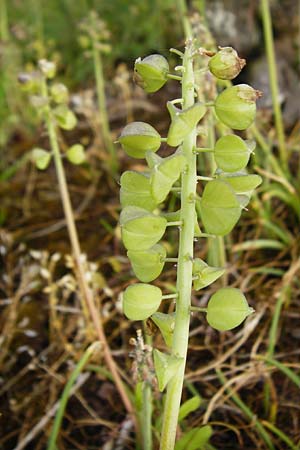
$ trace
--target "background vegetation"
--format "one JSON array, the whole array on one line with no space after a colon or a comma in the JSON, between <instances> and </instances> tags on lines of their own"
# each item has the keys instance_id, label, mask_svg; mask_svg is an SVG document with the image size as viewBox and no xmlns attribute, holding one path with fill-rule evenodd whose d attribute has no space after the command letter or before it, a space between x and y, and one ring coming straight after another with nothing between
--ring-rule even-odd
<instances>
[{"instance_id":1,"label":"background vegetation","mask_svg":"<svg viewBox=\"0 0 300 450\"><path fill-rule=\"evenodd\" d=\"M108 344L131 399L139 411L137 381L140 374L153 380L153 423L154 447L158 446L161 415L161 397L155 384L148 347L144 348L140 340L132 340L141 324L132 324L122 316L120 294L134 277L120 240L118 175L112 172L98 107L93 57L79 25L91 10L97 11L110 32L108 51L101 52L105 83L106 105L112 137L115 142L126 122L144 119L165 135L169 122L164 105L167 99L176 97L178 85L171 81L158 93L147 95L131 81L135 58L154 52L167 55L170 47L182 48L184 44L183 17L179 3L171 0L140 1L54 0L0 0L0 72L0 186L1 192L0 215L0 312L0 397L0 449L44 449L53 430L53 421L62 399L68 400L64 389L73 372L74 385L68 385L71 394L58 429L58 449L134 449L137 445L132 426L103 358L103 349L91 344L97 339L92 322L81 304L54 168L38 172L30 157L33 147L49 148L47 133L17 81L19 72L34 70L38 59L45 58L56 61L58 68L57 79L67 85L70 91L70 105L78 120L75 130L60 132L59 140L62 151L79 142L85 147L86 162L78 167L64 162L82 248L88 259L88 270ZM300 365L299 360L300 253L299 228L300 205L299 22L299 3L287 0L270 2L274 41L268 31L266 1L198 0L190 3L188 17L200 46L232 45L247 62L247 67L236 82L248 82L263 92L256 123L247 137L256 139L257 146L249 171L262 175L264 181L234 232L225 239L223 251L199 241L196 246L197 257L222 258L226 265L228 285L242 288L256 313L247 324L232 332L218 333L207 326L204 317L193 315L184 399L197 398L196 407L188 408L189 415L182 414L179 434L208 422L214 430L210 445L215 448L270 449L299 448ZM116 146L119 169L140 168ZM171 265L159 282L161 288L172 289L175 274ZM146 343L150 332L158 348L164 348L161 338L152 327L143 331ZM204 78L202 94L217 88L212 80ZM171 254L176 249L176 234L167 243ZM207 288L201 300L204 305L213 288ZM213 124L210 133L221 134L223 130ZM276 45L276 59L272 62L272 44Z\"/></svg>"}]
</instances>

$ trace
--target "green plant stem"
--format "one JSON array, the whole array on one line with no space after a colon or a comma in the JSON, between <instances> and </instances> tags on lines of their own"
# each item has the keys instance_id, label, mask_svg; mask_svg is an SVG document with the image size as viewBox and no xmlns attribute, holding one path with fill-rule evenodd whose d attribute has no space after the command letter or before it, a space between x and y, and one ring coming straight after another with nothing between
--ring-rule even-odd
<instances>
[{"instance_id":1,"label":"green plant stem","mask_svg":"<svg viewBox=\"0 0 300 450\"><path fill-rule=\"evenodd\" d=\"M81 358L77 364L68 381L63 391L57 412L55 418L48 443L47 450L56 450L56 442L60 429L66 407L72 388L78 377L93 354L97 347L99 348L99 342L93 342L86 350Z\"/></svg>"},{"instance_id":2,"label":"green plant stem","mask_svg":"<svg viewBox=\"0 0 300 450\"><path fill-rule=\"evenodd\" d=\"M133 420L135 420L133 407L124 388L115 363L111 355L110 349L106 339L101 320L94 299L93 294L88 285L84 268L81 256L81 251L70 198L64 169L63 165L56 132L55 124L50 107L48 105L46 113L46 123L57 174L59 189L64 211L69 236L76 267L76 272L78 277L78 281L81 294L86 304L95 327L99 340L102 344L104 357L106 363L112 374L121 398L128 413L132 415ZM48 98L48 89L45 79L42 86L42 93L44 97Z\"/></svg>"},{"instance_id":3,"label":"green plant stem","mask_svg":"<svg viewBox=\"0 0 300 450\"><path fill-rule=\"evenodd\" d=\"M43 15L41 0L34 0L33 3L33 10L35 14L35 20L36 36L41 46L40 48L40 52L38 56L39 59L45 57L46 53L45 44L44 32Z\"/></svg>"},{"instance_id":4,"label":"green plant stem","mask_svg":"<svg viewBox=\"0 0 300 450\"><path fill-rule=\"evenodd\" d=\"M179 11L179 15L180 15L182 21L182 25L186 39L190 39L192 36L192 30L190 22L188 16L188 11L187 6L185 0L177 0L177 7Z\"/></svg>"},{"instance_id":5,"label":"green plant stem","mask_svg":"<svg viewBox=\"0 0 300 450\"><path fill-rule=\"evenodd\" d=\"M152 437L152 422L153 402L152 389L151 385L147 379L143 383L143 392L141 422L141 429L143 441L143 450L152 450L153 446ZM145 341L148 346L152 346L152 337L145 332ZM144 329L145 331L146 325L144 321Z\"/></svg>"},{"instance_id":6,"label":"green plant stem","mask_svg":"<svg viewBox=\"0 0 300 450\"><path fill-rule=\"evenodd\" d=\"M269 0L261 0L261 5L263 25L265 42L268 65L271 92L274 111L275 125L278 139L280 160L283 167L287 172L288 169L288 156L285 141L284 127L279 100L279 93L277 75L276 61L272 28L272 24Z\"/></svg>"},{"instance_id":7,"label":"green plant stem","mask_svg":"<svg viewBox=\"0 0 300 450\"><path fill-rule=\"evenodd\" d=\"M178 294L176 293L174 294L170 294L164 295L162 296L162 300L172 299L174 298L178 298Z\"/></svg>"},{"instance_id":8,"label":"green plant stem","mask_svg":"<svg viewBox=\"0 0 300 450\"><path fill-rule=\"evenodd\" d=\"M143 450L152 450L152 389L150 384L144 380L142 390L143 388L143 395L142 399L143 405L142 404L141 423L141 427L143 446Z\"/></svg>"},{"instance_id":9,"label":"green plant stem","mask_svg":"<svg viewBox=\"0 0 300 450\"><path fill-rule=\"evenodd\" d=\"M183 153L187 162L187 169L182 175L181 210L181 217L182 225L180 235L177 274L177 286L178 298L176 302L176 312L174 334L172 348L172 354L177 357L183 358L183 362L176 374L169 382L167 390L160 447L161 450L173 450L175 442L178 417L182 392L188 344L192 280L194 227L195 205L190 199L195 198L197 182L197 158L192 149L196 146L196 129L193 129L191 133L184 139L182 146ZM194 79L192 55L192 42L187 40L183 63L185 70L183 74L182 86L183 108L191 107L194 103Z\"/></svg>"},{"instance_id":10,"label":"green plant stem","mask_svg":"<svg viewBox=\"0 0 300 450\"><path fill-rule=\"evenodd\" d=\"M176 81L181 81L182 79L182 77L177 75L168 73L167 76L169 79L178 80Z\"/></svg>"},{"instance_id":11,"label":"green plant stem","mask_svg":"<svg viewBox=\"0 0 300 450\"><path fill-rule=\"evenodd\" d=\"M10 39L9 38L8 19L7 10L6 0L0 0L0 39L2 42L6 42Z\"/></svg>"},{"instance_id":12,"label":"green plant stem","mask_svg":"<svg viewBox=\"0 0 300 450\"><path fill-rule=\"evenodd\" d=\"M112 141L111 133L109 125L109 122L106 105L104 78L102 60L100 52L97 46L97 42L93 41L93 53L94 69L96 84L97 92L98 106L100 114L102 132L105 146L109 153L111 159L110 163L113 173L116 173L118 169L118 164L116 152L114 145Z\"/></svg>"}]
</instances>

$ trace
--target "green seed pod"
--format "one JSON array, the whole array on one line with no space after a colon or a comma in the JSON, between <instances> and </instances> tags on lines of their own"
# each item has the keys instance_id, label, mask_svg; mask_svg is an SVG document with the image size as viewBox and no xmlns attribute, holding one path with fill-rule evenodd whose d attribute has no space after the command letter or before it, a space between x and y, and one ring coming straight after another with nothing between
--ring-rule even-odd
<instances>
[{"instance_id":1,"label":"green seed pod","mask_svg":"<svg viewBox=\"0 0 300 450\"><path fill-rule=\"evenodd\" d=\"M210 60L208 65L211 73L215 76L220 79L227 80L231 80L237 76L245 65L246 61L243 59L239 58L238 53L231 47L220 47L220 49Z\"/></svg>"},{"instance_id":2,"label":"green seed pod","mask_svg":"<svg viewBox=\"0 0 300 450\"><path fill-rule=\"evenodd\" d=\"M215 102L215 110L219 120L232 129L243 130L249 127L254 122L256 111L256 100L261 96L261 92L253 89L251 86L244 84L233 86L226 89L220 94L218 96Z\"/></svg>"},{"instance_id":3,"label":"green seed pod","mask_svg":"<svg viewBox=\"0 0 300 450\"><path fill-rule=\"evenodd\" d=\"M161 55L157 54L153 54L148 56L143 59L139 58L135 61L134 72L134 79L137 84L143 88L146 92L151 93L158 91L167 81L167 75L169 71L169 65L167 60Z\"/></svg>"},{"instance_id":4,"label":"green seed pod","mask_svg":"<svg viewBox=\"0 0 300 450\"><path fill-rule=\"evenodd\" d=\"M160 305L162 298L162 291L157 287L149 284L139 283L134 285L127 287L123 294L123 311L127 318L131 320L144 320L146 319L156 312Z\"/></svg>"},{"instance_id":5,"label":"green seed pod","mask_svg":"<svg viewBox=\"0 0 300 450\"><path fill-rule=\"evenodd\" d=\"M159 148L161 144L161 138L158 132L150 125L146 123L142 122L132 122L123 129L121 134L119 138L119 141L126 153L130 156L136 158L144 158L147 151L156 152Z\"/></svg>"},{"instance_id":6,"label":"green seed pod","mask_svg":"<svg viewBox=\"0 0 300 450\"><path fill-rule=\"evenodd\" d=\"M204 189L202 197L200 201L200 212L202 221L207 232L221 236L228 234L232 230L239 218L241 213L241 209L239 203L231 186L226 182L219 180L214 180L208 182Z\"/></svg>"},{"instance_id":7,"label":"green seed pod","mask_svg":"<svg viewBox=\"0 0 300 450\"><path fill-rule=\"evenodd\" d=\"M123 209L120 216L120 221L122 237L123 242L126 249L136 251L147 250L155 245L162 237L166 229L167 221L164 217L157 216L144 209L132 206L128 206Z\"/></svg>"},{"instance_id":8,"label":"green seed pod","mask_svg":"<svg viewBox=\"0 0 300 450\"><path fill-rule=\"evenodd\" d=\"M24 72L26 73L20 73L18 76L18 81L20 84L22 91L27 92L31 94L35 94L39 92L40 90L41 81L41 77L39 73L37 72L28 73Z\"/></svg>"},{"instance_id":9,"label":"green seed pod","mask_svg":"<svg viewBox=\"0 0 300 450\"><path fill-rule=\"evenodd\" d=\"M175 313L166 314L159 312L155 312L151 317L151 318L155 324L160 330L163 337L167 346L170 347L172 346L172 342L175 324Z\"/></svg>"},{"instance_id":10,"label":"green seed pod","mask_svg":"<svg viewBox=\"0 0 300 450\"><path fill-rule=\"evenodd\" d=\"M122 174L120 181L121 186L120 193L120 201L122 208L129 206L135 206L143 208L147 210L152 211L156 208L157 204L156 200L152 197L151 191L150 178L148 174L140 173L133 171L127 171Z\"/></svg>"},{"instance_id":11,"label":"green seed pod","mask_svg":"<svg viewBox=\"0 0 300 450\"><path fill-rule=\"evenodd\" d=\"M75 127L77 123L77 119L75 115L66 105L62 104L53 109L53 113L59 127L65 130L71 130Z\"/></svg>"},{"instance_id":12,"label":"green seed pod","mask_svg":"<svg viewBox=\"0 0 300 450\"><path fill-rule=\"evenodd\" d=\"M228 288L222 288L215 293L210 299L207 308L207 320L210 326L221 331L231 330L241 324L247 316L254 312L254 309L249 306L245 297L239 289L227 287Z\"/></svg>"},{"instance_id":13,"label":"green seed pod","mask_svg":"<svg viewBox=\"0 0 300 450\"><path fill-rule=\"evenodd\" d=\"M68 103L69 97L69 93L67 88L64 84L60 83L56 83L51 86L50 91L51 96L54 102L58 104L63 103Z\"/></svg>"},{"instance_id":14,"label":"green seed pod","mask_svg":"<svg viewBox=\"0 0 300 450\"><path fill-rule=\"evenodd\" d=\"M150 178L151 190L152 195L156 202L159 203L163 202L169 193L173 185L178 179L181 173L186 165L186 159L180 152L176 152L176 153L166 158L160 158L160 162L153 167Z\"/></svg>"},{"instance_id":15,"label":"green seed pod","mask_svg":"<svg viewBox=\"0 0 300 450\"><path fill-rule=\"evenodd\" d=\"M168 134L167 139L167 143L168 145L176 147L181 144L184 139L193 129L202 118L206 111L206 107L201 103L196 103L189 108L182 110L177 108L170 102L168 102L167 105L171 118L171 123Z\"/></svg>"},{"instance_id":16,"label":"green seed pod","mask_svg":"<svg viewBox=\"0 0 300 450\"><path fill-rule=\"evenodd\" d=\"M42 59L38 61L38 66L41 71L46 78L50 79L54 78L54 77L56 73L56 64L53 62L49 61L45 59Z\"/></svg>"},{"instance_id":17,"label":"green seed pod","mask_svg":"<svg viewBox=\"0 0 300 450\"><path fill-rule=\"evenodd\" d=\"M207 266L209 265L199 258L195 258L193 262L193 275L194 277L193 282L193 286L195 290L199 290L209 285L215 281L225 273L225 269L221 268Z\"/></svg>"},{"instance_id":18,"label":"green seed pod","mask_svg":"<svg viewBox=\"0 0 300 450\"><path fill-rule=\"evenodd\" d=\"M158 382L158 387L161 392L164 390L168 383L178 371L179 367L184 363L184 358L180 358L173 355L164 354L155 348L153 352L155 370Z\"/></svg>"},{"instance_id":19,"label":"green seed pod","mask_svg":"<svg viewBox=\"0 0 300 450\"><path fill-rule=\"evenodd\" d=\"M34 148L32 151L31 156L32 160L35 164L38 169L40 170L44 170L49 166L51 159L51 153L43 149L39 148Z\"/></svg>"},{"instance_id":20,"label":"green seed pod","mask_svg":"<svg viewBox=\"0 0 300 450\"><path fill-rule=\"evenodd\" d=\"M250 156L251 152L248 146L246 141L235 135L227 135L220 138L216 143L214 151L215 160L219 168L226 172L235 172L245 168L248 163Z\"/></svg>"},{"instance_id":21,"label":"green seed pod","mask_svg":"<svg viewBox=\"0 0 300 450\"><path fill-rule=\"evenodd\" d=\"M75 165L79 165L85 162L86 160L86 156L84 151L84 147L80 144L76 144L72 146L67 150L66 155L67 159L73 164Z\"/></svg>"},{"instance_id":22,"label":"green seed pod","mask_svg":"<svg viewBox=\"0 0 300 450\"><path fill-rule=\"evenodd\" d=\"M130 251L130 250L126 253L132 265L133 270L138 279L143 282L149 282L155 279L159 276L163 269L164 265L164 259L166 256L166 250L161 244L156 244L151 248L147 250Z\"/></svg>"},{"instance_id":23,"label":"green seed pod","mask_svg":"<svg viewBox=\"0 0 300 450\"><path fill-rule=\"evenodd\" d=\"M248 175L247 173L239 172L233 174L225 174L223 173L218 176L231 185L235 192L240 194L245 193L251 193L255 189L262 183L262 179L259 175L253 174Z\"/></svg>"}]
</instances>

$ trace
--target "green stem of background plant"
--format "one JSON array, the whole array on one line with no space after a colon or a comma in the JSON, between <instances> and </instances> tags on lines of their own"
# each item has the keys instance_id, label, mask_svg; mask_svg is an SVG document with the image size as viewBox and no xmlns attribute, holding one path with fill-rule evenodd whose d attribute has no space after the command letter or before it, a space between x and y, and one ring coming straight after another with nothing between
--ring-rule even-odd
<instances>
[{"instance_id":1,"label":"green stem of background plant","mask_svg":"<svg viewBox=\"0 0 300 450\"><path fill-rule=\"evenodd\" d=\"M271 92L274 111L275 124L278 140L279 154L282 166L287 173L288 170L288 156L285 141L284 127L279 100L279 94L277 74L276 61L274 46L274 42L272 29L272 25L269 0L261 0L261 5L263 25L265 42L268 65Z\"/></svg>"},{"instance_id":2,"label":"green stem of background plant","mask_svg":"<svg viewBox=\"0 0 300 450\"><path fill-rule=\"evenodd\" d=\"M0 40L3 42L5 42L9 40L8 18L7 13L7 9L6 0L0 0Z\"/></svg>"},{"instance_id":3,"label":"green stem of background plant","mask_svg":"<svg viewBox=\"0 0 300 450\"><path fill-rule=\"evenodd\" d=\"M195 198L197 182L197 158L192 149L196 146L196 128L184 139L182 146L183 153L187 162L187 167L182 176L181 209L181 217L182 225L180 235L177 274L177 286L178 298L176 302L176 312L174 333L172 349L172 354L177 357L182 359L182 363L175 376L170 380L167 390L163 421L160 450L173 450L175 442L178 417L182 392L188 344L190 316L190 311L192 280L194 227L195 205L190 199ZM186 44L186 48L183 60L183 66L186 68L183 74L182 85L183 109L190 107L194 104L194 80L192 50L192 43L189 39Z\"/></svg>"},{"instance_id":4,"label":"green stem of background plant","mask_svg":"<svg viewBox=\"0 0 300 450\"><path fill-rule=\"evenodd\" d=\"M143 383L143 398L141 416L141 429L143 445L143 450L152 450L153 446L152 437L152 418L153 404L152 387L149 381L145 380ZM144 330L145 342L148 346L152 346L152 337L146 333L146 324L144 321Z\"/></svg>"},{"instance_id":5,"label":"green stem of background plant","mask_svg":"<svg viewBox=\"0 0 300 450\"><path fill-rule=\"evenodd\" d=\"M98 106L100 114L102 133L104 141L105 146L108 151L110 155L110 165L113 173L116 173L118 169L118 164L117 160L116 151L112 140L107 111L106 105L106 101L104 79L102 60L99 49L97 47L97 42L93 41L93 52L94 70L96 83Z\"/></svg>"},{"instance_id":6,"label":"green stem of background plant","mask_svg":"<svg viewBox=\"0 0 300 450\"><path fill-rule=\"evenodd\" d=\"M135 420L133 407L125 390L117 369L116 365L111 355L100 318L98 309L97 310L92 292L88 285L82 259L80 246L70 198L68 188L57 137L55 125L50 106L48 105L45 119L56 169L60 193L67 225L68 232L76 267L76 271L78 278L79 287L82 297L85 301L96 330L98 338L102 345L103 353L105 361L112 374L121 398L128 413L131 414L133 420ZM48 98L48 88L45 80L43 80L42 89L42 93L43 97Z\"/></svg>"},{"instance_id":7,"label":"green stem of background plant","mask_svg":"<svg viewBox=\"0 0 300 450\"><path fill-rule=\"evenodd\" d=\"M192 36L192 30L190 22L188 16L188 11L187 6L185 0L177 0L177 7L179 11L179 17L180 15L182 21L182 25L186 39L190 39Z\"/></svg>"},{"instance_id":8,"label":"green stem of background plant","mask_svg":"<svg viewBox=\"0 0 300 450\"><path fill-rule=\"evenodd\" d=\"M90 345L86 350L81 358L77 364L68 381L63 391L59 405L58 411L57 411L48 444L47 450L56 450L56 442L60 429L66 407L72 388L78 377L93 354L98 347L99 349L99 342L97 341Z\"/></svg>"}]
</instances>

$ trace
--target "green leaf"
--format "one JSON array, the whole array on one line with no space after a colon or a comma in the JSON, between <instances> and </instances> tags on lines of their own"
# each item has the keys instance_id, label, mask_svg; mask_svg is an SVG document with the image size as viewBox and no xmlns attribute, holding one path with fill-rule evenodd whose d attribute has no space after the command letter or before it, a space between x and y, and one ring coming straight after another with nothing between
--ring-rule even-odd
<instances>
[{"instance_id":1,"label":"green leaf","mask_svg":"<svg viewBox=\"0 0 300 450\"><path fill-rule=\"evenodd\" d=\"M195 220L194 233L194 237L200 237L202 236L202 232L199 225L198 220L197 212L195 210Z\"/></svg>"},{"instance_id":2,"label":"green leaf","mask_svg":"<svg viewBox=\"0 0 300 450\"><path fill-rule=\"evenodd\" d=\"M72 146L67 150L66 155L67 159L73 164L75 165L79 165L85 162L86 160L86 156L84 151L84 147L80 144L76 144Z\"/></svg>"},{"instance_id":3,"label":"green leaf","mask_svg":"<svg viewBox=\"0 0 300 450\"><path fill-rule=\"evenodd\" d=\"M150 169L152 169L157 165L159 165L163 158L160 157L160 156L153 152L149 151L147 151L145 157L148 165Z\"/></svg>"},{"instance_id":4,"label":"green leaf","mask_svg":"<svg viewBox=\"0 0 300 450\"><path fill-rule=\"evenodd\" d=\"M251 153L246 142L238 136L234 135L227 135L220 138L216 143L214 151L215 160L219 168L226 172L235 172L244 168L245 168L248 163Z\"/></svg>"},{"instance_id":5,"label":"green leaf","mask_svg":"<svg viewBox=\"0 0 300 450\"><path fill-rule=\"evenodd\" d=\"M158 277L162 271L165 263L163 259L166 257L166 250L161 244L156 244L151 248L147 250L129 251L127 253L128 258L129 258L133 268L134 273L140 281L147 282L151 281Z\"/></svg>"},{"instance_id":6,"label":"green leaf","mask_svg":"<svg viewBox=\"0 0 300 450\"><path fill-rule=\"evenodd\" d=\"M120 193L120 202L123 208L127 206L136 206L151 211L157 206L157 202L154 199L151 193L150 179L148 174L141 173L133 171L127 171L122 174L120 181L121 186Z\"/></svg>"},{"instance_id":7,"label":"green leaf","mask_svg":"<svg viewBox=\"0 0 300 450\"><path fill-rule=\"evenodd\" d=\"M127 250L146 250L155 245L160 240L164 233L166 228L167 222L165 218L157 216L142 208L131 206L129 206L124 208L120 216L120 220L123 243Z\"/></svg>"},{"instance_id":8,"label":"green leaf","mask_svg":"<svg viewBox=\"0 0 300 450\"><path fill-rule=\"evenodd\" d=\"M255 90L250 86L245 84L241 84L239 85L233 86L226 89L220 94L218 96L215 102L215 112L220 121L232 129L243 130L249 127L254 121L256 113L256 100L260 97L261 93Z\"/></svg>"},{"instance_id":9,"label":"green leaf","mask_svg":"<svg viewBox=\"0 0 300 450\"><path fill-rule=\"evenodd\" d=\"M181 210L176 210L178 211L167 212L163 212L161 213L163 217L165 217L168 222L179 221L181 216Z\"/></svg>"},{"instance_id":10,"label":"green leaf","mask_svg":"<svg viewBox=\"0 0 300 450\"><path fill-rule=\"evenodd\" d=\"M200 428L194 428L185 433L183 437L179 439L175 446L175 450L205 450L207 444L212 434L212 429L210 425L206 425Z\"/></svg>"},{"instance_id":11,"label":"green leaf","mask_svg":"<svg viewBox=\"0 0 300 450\"><path fill-rule=\"evenodd\" d=\"M155 312L151 317L151 318L155 324L160 330L167 346L171 348L175 324L175 313L166 314L159 312Z\"/></svg>"},{"instance_id":12,"label":"green leaf","mask_svg":"<svg viewBox=\"0 0 300 450\"><path fill-rule=\"evenodd\" d=\"M143 394L144 382L142 381L138 381L135 387L135 391L134 402L136 410L140 413L142 411L143 403Z\"/></svg>"},{"instance_id":13,"label":"green leaf","mask_svg":"<svg viewBox=\"0 0 300 450\"><path fill-rule=\"evenodd\" d=\"M228 176L227 174L221 174L221 176L225 181L231 185L235 192L240 194L242 193L246 193L251 192L262 183L262 179L259 175L253 174L249 175L245 173L237 173Z\"/></svg>"},{"instance_id":14,"label":"green leaf","mask_svg":"<svg viewBox=\"0 0 300 450\"><path fill-rule=\"evenodd\" d=\"M34 148L31 153L31 157L36 166L39 170L44 170L49 166L51 159L51 153L43 149L39 148Z\"/></svg>"},{"instance_id":15,"label":"green leaf","mask_svg":"<svg viewBox=\"0 0 300 450\"><path fill-rule=\"evenodd\" d=\"M241 209L239 203L231 186L226 182L219 180L214 180L207 183L203 192L203 195L200 201L200 212L202 221L207 232L217 235L223 236L227 234L232 230L239 218L241 213Z\"/></svg>"},{"instance_id":16,"label":"green leaf","mask_svg":"<svg viewBox=\"0 0 300 450\"><path fill-rule=\"evenodd\" d=\"M179 358L173 355L168 355L163 353L156 349L154 349L153 353L155 370L158 381L158 386L161 393L165 388L173 376L177 374L178 370L183 363L185 358Z\"/></svg>"},{"instance_id":17,"label":"green leaf","mask_svg":"<svg viewBox=\"0 0 300 450\"><path fill-rule=\"evenodd\" d=\"M237 194L236 197L238 201L241 208L246 208L250 201L251 197L251 193L244 193L242 194Z\"/></svg>"},{"instance_id":18,"label":"green leaf","mask_svg":"<svg viewBox=\"0 0 300 450\"><path fill-rule=\"evenodd\" d=\"M179 109L174 106L171 102L168 102L167 105L171 118L172 119L167 138L167 144L175 147L181 144L184 139L193 129L201 119L204 115L206 111L206 107L201 103L196 103L192 106L184 110Z\"/></svg>"},{"instance_id":19,"label":"green leaf","mask_svg":"<svg viewBox=\"0 0 300 450\"><path fill-rule=\"evenodd\" d=\"M186 164L186 160L184 156L180 153L176 153L166 158L161 158L161 161L153 167L150 178L151 190L153 198L159 203L163 202L169 193L173 185L178 179Z\"/></svg>"},{"instance_id":20,"label":"green leaf","mask_svg":"<svg viewBox=\"0 0 300 450\"><path fill-rule=\"evenodd\" d=\"M137 84L143 88L146 92L150 93L158 91L167 81L167 75L169 71L169 65L167 60L161 55L157 54L153 54L148 56L143 59L139 58L135 61L134 72L134 78Z\"/></svg>"},{"instance_id":21,"label":"green leaf","mask_svg":"<svg viewBox=\"0 0 300 450\"><path fill-rule=\"evenodd\" d=\"M223 268L211 267L207 265L204 261L199 258L195 258L193 262L193 276L198 278L193 280L193 286L195 290L199 290L209 285L215 281L225 273L225 269Z\"/></svg>"},{"instance_id":22,"label":"green leaf","mask_svg":"<svg viewBox=\"0 0 300 450\"><path fill-rule=\"evenodd\" d=\"M228 287L219 289L210 299L207 308L207 320L210 326L221 331L230 330L241 324L247 316L254 312L253 308L249 307L246 299L242 292L238 289Z\"/></svg>"},{"instance_id":23,"label":"green leaf","mask_svg":"<svg viewBox=\"0 0 300 450\"><path fill-rule=\"evenodd\" d=\"M136 158L144 158L147 151L156 152L159 148L161 144L161 138L158 132L150 125L146 123L142 122L132 122L124 127L120 136L119 141L126 153L130 156Z\"/></svg>"},{"instance_id":24,"label":"green leaf","mask_svg":"<svg viewBox=\"0 0 300 450\"><path fill-rule=\"evenodd\" d=\"M196 395L184 402L180 407L178 422L180 422L186 418L189 414L197 410L199 407L202 401L200 396Z\"/></svg>"},{"instance_id":25,"label":"green leaf","mask_svg":"<svg viewBox=\"0 0 300 450\"><path fill-rule=\"evenodd\" d=\"M123 311L127 318L131 320L144 320L151 316L152 314L156 312L160 305L162 298L162 291L157 287L149 284L139 283L134 285L127 287L123 294Z\"/></svg>"},{"instance_id":26,"label":"green leaf","mask_svg":"<svg viewBox=\"0 0 300 450\"><path fill-rule=\"evenodd\" d=\"M59 127L65 130L71 130L75 127L77 123L77 119L75 115L66 105L62 104L53 109L53 113Z\"/></svg>"}]
</instances>

